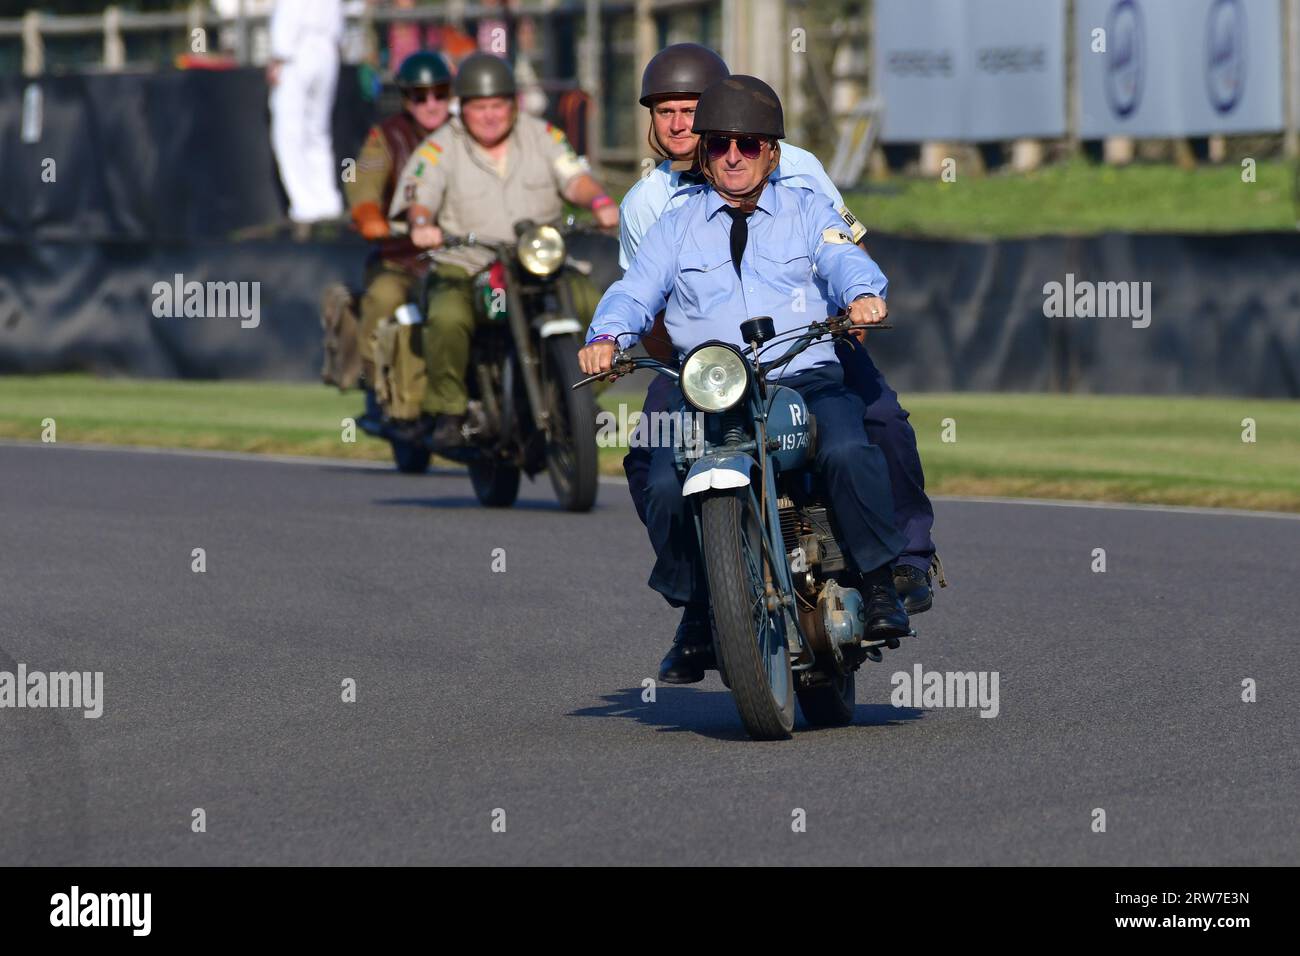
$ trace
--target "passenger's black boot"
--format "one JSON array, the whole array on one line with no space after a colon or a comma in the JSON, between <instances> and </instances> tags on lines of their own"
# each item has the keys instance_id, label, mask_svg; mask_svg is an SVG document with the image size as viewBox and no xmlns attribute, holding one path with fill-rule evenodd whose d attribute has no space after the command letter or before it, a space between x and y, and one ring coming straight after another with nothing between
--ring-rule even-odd
<instances>
[{"instance_id":1,"label":"passenger's black boot","mask_svg":"<svg viewBox=\"0 0 1300 956\"><path fill-rule=\"evenodd\" d=\"M372 388L365 387L365 409L361 416L357 417L356 424L362 431L373 436L381 436L383 429L383 413Z\"/></svg>"},{"instance_id":2,"label":"passenger's black boot","mask_svg":"<svg viewBox=\"0 0 1300 956\"><path fill-rule=\"evenodd\" d=\"M885 640L889 647L898 647L898 638L910 634L910 623L894 584L893 574L890 566L886 565L863 575L863 595L867 603L866 613L867 621L867 640Z\"/></svg>"},{"instance_id":3,"label":"passenger's black boot","mask_svg":"<svg viewBox=\"0 0 1300 956\"><path fill-rule=\"evenodd\" d=\"M910 615L919 614L932 608L933 595L929 573L911 565L901 563L896 565L893 573L895 587L899 595L903 599L905 611Z\"/></svg>"},{"instance_id":4,"label":"passenger's black boot","mask_svg":"<svg viewBox=\"0 0 1300 956\"><path fill-rule=\"evenodd\" d=\"M671 648L661 663L658 678L660 682L672 684L688 684L703 681L705 669L716 666L713 649L710 617L707 605L688 605L685 609Z\"/></svg>"}]
</instances>

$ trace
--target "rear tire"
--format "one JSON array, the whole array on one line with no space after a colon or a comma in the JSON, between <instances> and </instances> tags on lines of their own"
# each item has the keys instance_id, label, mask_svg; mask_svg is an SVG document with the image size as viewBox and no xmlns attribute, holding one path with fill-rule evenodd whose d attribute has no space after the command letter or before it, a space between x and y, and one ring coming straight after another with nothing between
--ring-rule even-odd
<instances>
[{"instance_id":1,"label":"rear tire","mask_svg":"<svg viewBox=\"0 0 1300 956\"><path fill-rule=\"evenodd\" d=\"M714 616L716 649L745 729L756 740L789 739L794 721L794 692L786 636L786 620L783 612L769 613L762 604L763 590L761 528L750 488L744 487L737 492L709 493L701 505L703 549Z\"/></svg>"},{"instance_id":2,"label":"rear tire","mask_svg":"<svg viewBox=\"0 0 1300 956\"><path fill-rule=\"evenodd\" d=\"M847 726L852 722L855 708L855 675L850 673L843 676L835 675L829 683L824 683L808 689L800 689L796 691L800 709L806 722L813 727L834 726Z\"/></svg>"},{"instance_id":3,"label":"rear tire","mask_svg":"<svg viewBox=\"0 0 1300 956\"><path fill-rule=\"evenodd\" d=\"M486 456L470 461L468 468L475 493L480 503L486 507L502 508L511 507L517 499L519 490L521 474L520 469L496 458Z\"/></svg>"},{"instance_id":4,"label":"rear tire","mask_svg":"<svg viewBox=\"0 0 1300 956\"><path fill-rule=\"evenodd\" d=\"M395 464L399 472L407 474L422 474L426 472L430 462L431 452L421 445L402 441L392 440L390 443Z\"/></svg>"},{"instance_id":5,"label":"rear tire","mask_svg":"<svg viewBox=\"0 0 1300 956\"><path fill-rule=\"evenodd\" d=\"M594 396L589 388L574 390L570 387L583 377L577 359L578 344L571 335L556 335L543 341L549 371L544 380L545 399L551 422L551 440L547 448L547 469L559 503L565 511L586 512L594 506L598 485L598 451L596 441L596 412Z\"/></svg>"}]
</instances>

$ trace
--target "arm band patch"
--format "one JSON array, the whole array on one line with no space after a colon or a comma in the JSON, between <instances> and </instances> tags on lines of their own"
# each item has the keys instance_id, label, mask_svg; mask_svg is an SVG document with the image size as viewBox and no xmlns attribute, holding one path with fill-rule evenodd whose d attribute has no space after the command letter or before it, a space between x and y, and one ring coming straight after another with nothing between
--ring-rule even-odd
<instances>
[{"instance_id":1,"label":"arm band patch","mask_svg":"<svg viewBox=\"0 0 1300 956\"><path fill-rule=\"evenodd\" d=\"M867 231L863 225L856 219L846 206L841 206L836 210L849 228L852 240L855 244L860 241L865 236Z\"/></svg>"}]
</instances>

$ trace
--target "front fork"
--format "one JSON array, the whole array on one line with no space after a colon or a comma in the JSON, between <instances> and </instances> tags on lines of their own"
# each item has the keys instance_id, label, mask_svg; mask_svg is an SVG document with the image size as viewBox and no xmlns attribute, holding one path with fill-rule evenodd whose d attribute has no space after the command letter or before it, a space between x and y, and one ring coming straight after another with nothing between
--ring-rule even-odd
<instances>
[{"instance_id":1,"label":"front fork","mask_svg":"<svg viewBox=\"0 0 1300 956\"><path fill-rule=\"evenodd\" d=\"M550 440L550 428L549 413L545 406L541 378L542 358L535 346L528 317L525 313L520 292L516 264L507 262L505 268L507 279L507 319L515 345L526 395L537 427Z\"/></svg>"}]
</instances>

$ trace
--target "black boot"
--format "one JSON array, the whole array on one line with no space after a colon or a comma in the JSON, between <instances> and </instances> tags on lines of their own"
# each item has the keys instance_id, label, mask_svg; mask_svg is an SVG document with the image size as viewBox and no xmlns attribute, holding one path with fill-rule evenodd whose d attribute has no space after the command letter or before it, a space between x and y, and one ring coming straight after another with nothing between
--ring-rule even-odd
<instances>
[{"instance_id":1,"label":"black boot","mask_svg":"<svg viewBox=\"0 0 1300 956\"><path fill-rule=\"evenodd\" d=\"M910 634L909 620L895 586L891 568L886 565L862 576L863 595L867 602L866 614L867 618L866 635L869 641L885 640L891 648L898 646L898 638Z\"/></svg>"},{"instance_id":2,"label":"black boot","mask_svg":"<svg viewBox=\"0 0 1300 956\"><path fill-rule=\"evenodd\" d=\"M658 681L670 684L689 684L703 680L705 670L716 666L712 643L712 632L709 612L706 605L688 605L685 609L671 648L660 664Z\"/></svg>"},{"instance_id":3,"label":"black boot","mask_svg":"<svg viewBox=\"0 0 1300 956\"><path fill-rule=\"evenodd\" d=\"M466 415L439 414L436 419L433 427L430 443L435 450L443 448L460 448L467 444L463 430L466 420Z\"/></svg>"},{"instance_id":4,"label":"black boot","mask_svg":"<svg viewBox=\"0 0 1300 956\"><path fill-rule=\"evenodd\" d=\"M420 445L432 430L433 424L432 419L425 414L416 419L388 419L385 423L385 435L391 440L409 444Z\"/></svg>"},{"instance_id":5,"label":"black boot","mask_svg":"<svg viewBox=\"0 0 1300 956\"><path fill-rule=\"evenodd\" d=\"M896 565L893 573L895 588L904 602L904 608L909 615L919 614L932 608L933 596L930 574L911 565L901 564Z\"/></svg>"}]
</instances>

